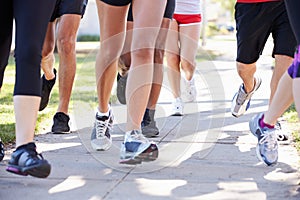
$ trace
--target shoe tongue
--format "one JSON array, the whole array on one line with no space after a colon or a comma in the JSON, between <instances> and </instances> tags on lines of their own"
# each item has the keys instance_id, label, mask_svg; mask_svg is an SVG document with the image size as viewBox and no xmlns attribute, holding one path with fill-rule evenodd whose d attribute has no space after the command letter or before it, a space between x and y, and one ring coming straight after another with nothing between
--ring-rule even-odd
<instances>
[{"instance_id":1,"label":"shoe tongue","mask_svg":"<svg viewBox=\"0 0 300 200\"><path fill-rule=\"evenodd\" d=\"M96 119L99 120L103 121L108 120L109 117L104 115L105 116L102 116L96 115Z\"/></svg>"}]
</instances>

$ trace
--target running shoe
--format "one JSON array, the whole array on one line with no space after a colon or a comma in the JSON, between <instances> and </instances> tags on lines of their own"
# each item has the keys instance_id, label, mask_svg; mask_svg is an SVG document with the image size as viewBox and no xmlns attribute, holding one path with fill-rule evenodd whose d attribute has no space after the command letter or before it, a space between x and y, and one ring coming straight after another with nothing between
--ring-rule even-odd
<instances>
[{"instance_id":1,"label":"running shoe","mask_svg":"<svg viewBox=\"0 0 300 200\"><path fill-rule=\"evenodd\" d=\"M275 124L275 127L277 136L277 140L280 141L287 141L289 137L288 136L288 135L283 132L282 129L280 122L276 121L278 122Z\"/></svg>"},{"instance_id":2,"label":"running shoe","mask_svg":"<svg viewBox=\"0 0 300 200\"><path fill-rule=\"evenodd\" d=\"M117 97L120 103L125 105L126 103L126 89L127 79L128 75L127 74L123 76L121 76L118 72L117 79Z\"/></svg>"},{"instance_id":3,"label":"running shoe","mask_svg":"<svg viewBox=\"0 0 300 200\"><path fill-rule=\"evenodd\" d=\"M50 173L51 169L51 165L49 164L47 160L44 159L42 155L37 153L36 151L36 147L35 143L32 142L25 145L23 145L19 147L12 153L10 161L8 163L8 167L5 169L9 172L25 176L30 175L34 177L43 178L47 178Z\"/></svg>"},{"instance_id":4,"label":"running shoe","mask_svg":"<svg viewBox=\"0 0 300 200\"><path fill-rule=\"evenodd\" d=\"M239 117L241 116L247 111L250 106L250 102L251 98L256 91L257 91L261 84L262 80L259 78L255 78L255 84L253 89L252 92L248 93L245 92L244 88L244 84L241 85L238 92L234 95L231 106L231 111L233 116L235 117Z\"/></svg>"},{"instance_id":5,"label":"running shoe","mask_svg":"<svg viewBox=\"0 0 300 200\"><path fill-rule=\"evenodd\" d=\"M112 143L112 139L110 133L112 129L113 119L113 115L111 109L109 112L109 116L98 116L96 113L95 121L91 136L91 143L92 147L94 150L103 151L107 150L111 147Z\"/></svg>"},{"instance_id":6,"label":"running shoe","mask_svg":"<svg viewBox=\"0 0 300 200\"><path fill-rule=\"evenodd\" d=\"M55 68L54 71L55 77L53 79L49 80L46 79L44 74L42 77L42 87L41 100L39 110L40 111L44 110L48 104L51 92L52 89L56 81L56 74L57 72Z\"/></svg>"},{"instance_id":7,"label":"running shoe","mask_svg":"<svg viewBox=\"0 0 300 200\"><path fill-rule=\"evenodd\" d=\"M194 79L193 77L190 81L185 81L185 94L187 102L192 102L196 100L197 96L197 92Z\"/></svg>"},{"instance_id":8,"label":"running shoe","mask_svg":"<svg viewBox=\"0 0 300 200\"><path fill-rule=\"evenodd\" d=\"M143 120L141 124L142 133L145 137L149 137L149 138L153 137L157 137L159 134L159 130L154 119L155 111L155 110L146 109L145 113L144 114Z\"/></svg>"},{"instance_id":9,"label":"running shoe","mask_svg":"<svg viewBox=\"0 0 300 200\"><path fill-rule=\"evenodd\" d=\"M143 162L147 162L156 160L158 156L158 148L156 144L152 142L149 142L149 140L143 136L142 132L139 130L133 130L125 133L125 136L124 141L121 146L120 157L120 164L129 164L134 165L139 164Z\"/></svg>"},{"instance_id":10,"label":"running shoe","mask_svg":"<svg viewBox=\"0 0 300 200\"><path fill-rule=\"evenodd\" d=\"M51 130L53 134L61 134L70 133L70 129L69 124L70 117L64 113L62 112L58 112L54 115L53 120L53 125Z\"/></svg>"},{"instance_id":11,"label":"running shoe","mask_svg":"<svg viewBox=\"0 0 300 200\"><path fill-rule=\"evenodd\" d=\"M183 103L180 97L176 98L172 103L172 114L173 112L172 116L182 116L183 114Z\"/></svg>"},{"instance_id":12,"label":"running shoe","mask_svg":"<svg viewBox=\"0 0 300 200\"><path fill-rule=\"evenodd\" d=\"M0 161L2 161L5 155L4 148L4 146L0 138Z\"/></svg>"},{"instance_id":13,"label":"running shoe","mask_svg":"<svg viewBox=\"0 0 300 200\"><path fill-rule=\"evenodd\" d=\"M275 132L275 128L261 128L259 124L260 123L260 119L262 119L263 113L254 116L249 123L250 130L252 134L258 138L258 143L256 149L256 153L258 158L268 166L272 166L276 164L278 160L278 147L277 136Z\"/></svg>"}]
</instances>

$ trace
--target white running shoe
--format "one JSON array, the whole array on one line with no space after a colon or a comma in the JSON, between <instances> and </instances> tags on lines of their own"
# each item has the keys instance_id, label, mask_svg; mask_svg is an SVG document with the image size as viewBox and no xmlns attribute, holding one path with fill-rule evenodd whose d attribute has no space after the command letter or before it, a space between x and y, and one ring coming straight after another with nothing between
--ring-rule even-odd
<instances>
[{"instance_id":1,"label":"white running shoe","mask_svg":"<svg viewBox=\"0 0 300 200\"><path fill-rule=\"evenodd\" d=\"M191 102L196 101L197 96L197 92L194 79L193 77L190 81L185 81L185 93L184 91L186 99L187 102Z\"/></svg>"},{"instance_id":2,"label":"white running shoe","mask_svg":"<svg viewBox=\"0 0 300 200\"><path fill-rule=\"evenodd\" d=\"M183 103L180 97L179 97L175 99L172 104L172 114L173 112L172 116L182 116L183 114Z\"/></svg>"}]
</instances>

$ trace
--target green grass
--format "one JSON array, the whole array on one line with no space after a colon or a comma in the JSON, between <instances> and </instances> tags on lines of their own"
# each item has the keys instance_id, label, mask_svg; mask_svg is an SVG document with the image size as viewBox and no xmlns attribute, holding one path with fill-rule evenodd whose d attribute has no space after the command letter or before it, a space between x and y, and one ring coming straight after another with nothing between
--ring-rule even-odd
<instances>
[{"instance_id":1,"label":"green grass","mask_svg":"<svg viewBox=\"0 0 300 200\"><path fill-rule=\"evenodd\" d=\"M292 132L293 142L295 142L295 146L300 154L300 133L299 129L300 127L298 115L294 104L292 104L287 110L284 114L284 116L287 120L289 124L290 128L291 126Z\"/></svg>"}]
</instances>

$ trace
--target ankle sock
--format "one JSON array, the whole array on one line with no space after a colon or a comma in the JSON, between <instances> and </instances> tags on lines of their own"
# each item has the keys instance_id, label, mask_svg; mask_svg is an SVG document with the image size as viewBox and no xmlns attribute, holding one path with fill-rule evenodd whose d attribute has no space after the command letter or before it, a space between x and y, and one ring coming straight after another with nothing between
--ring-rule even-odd
<instances>
[{"instance_id":1,"label":"ankle sock","mask_svg":"<svg viewBox=\"0 0 300 200\"><path fill-rule=\"evenodd\" d=\"M259 124L261 128L265 128L266 127L270 129L273 129L274 127L274 125L272 125L268 124L263 121L264 117L264 114L260 120L259 119Z\"/></svg>"}]
</instances>

